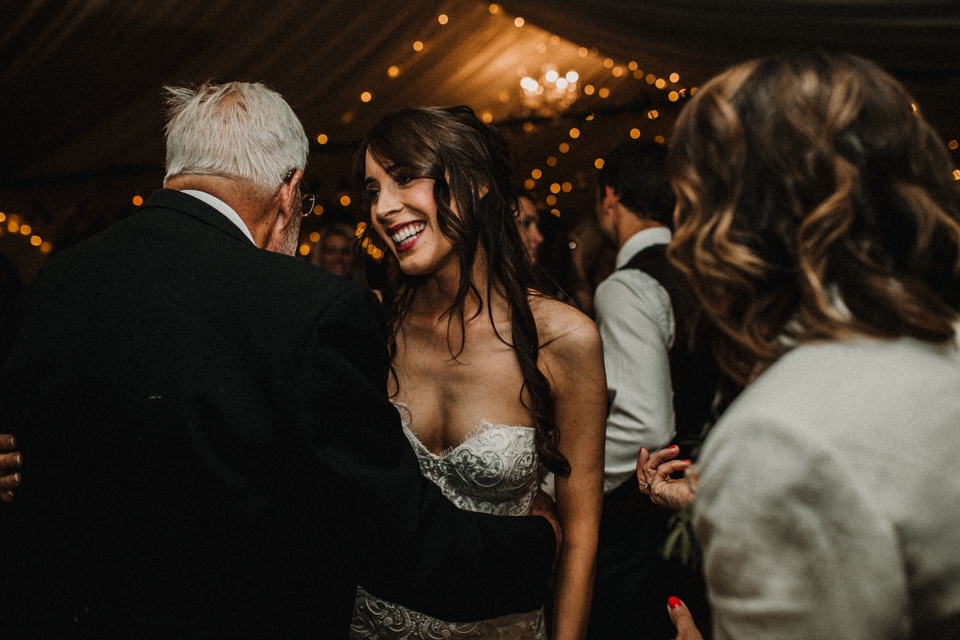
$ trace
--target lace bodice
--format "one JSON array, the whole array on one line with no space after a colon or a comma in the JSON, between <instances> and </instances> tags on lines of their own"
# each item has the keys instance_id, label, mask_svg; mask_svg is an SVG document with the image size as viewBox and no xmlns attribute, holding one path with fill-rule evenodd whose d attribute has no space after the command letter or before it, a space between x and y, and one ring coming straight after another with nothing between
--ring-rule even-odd
<instances>
[{"instance_id":1,"label":"lace bodice","mask_svg":"<svg viewBox=\"0 0 960 640\"><path fill-rule=\"evenodd\" d=\"M500 515L528 515L541 479L539 460L534 443L535 430L531 427L498 425L483 421L459 444L438 455L428 450L410 428L410 415L405 406L398 404L404 432L416 453L422 473L440 487L445 496L461 509ZM397 639L412 640L443 639L536 640L545 638L542 610L467 623L449 623L380 599L359 587L351 627L350 639Z\"/></svg>"},{"instance_id":2,"label":"lace bodice","mask_svg":"<svg viewBox=\"0 0 960 640\"><path fill-rule=\"evenodd\" d=\"M397 405L401 415L404 432L416 452L422 473L440 487L445 496L462 509L499 515L528 515L540 481L538 458L534 443L534 429L529 427L498 425L483 421L459 444L438 455L429 451L411 430L409 413L404 405Z\"/></svg>"}]
</instances>

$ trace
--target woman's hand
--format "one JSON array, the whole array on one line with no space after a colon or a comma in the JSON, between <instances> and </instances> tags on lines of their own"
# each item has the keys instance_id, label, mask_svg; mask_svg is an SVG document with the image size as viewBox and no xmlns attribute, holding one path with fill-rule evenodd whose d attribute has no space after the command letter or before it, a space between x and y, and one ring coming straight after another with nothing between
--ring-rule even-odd
<instances>
[{"instance_id":1,"label":"woman's hand","mask_svg":"<svg viewBox=\"0 0 960 640\"><path fill-rule=\"evenodd\" d=\"M702 636L697 627L689 610L683 602L675 596L671 596L668 600L668 613L677 630L677 635L675 640L703 640Z\"/></svg>"},{"instance_id":2,"label":"woman's hand","mask_svg":"<svg viewBox=\"0 0 960 640\"><path fill-rule=\"evenodd\" d=\"M675 460L680 451L678 445L672 445L651 456L647 449L641 448L638 458L637 475L641 493L649 496L654 504L676 511L681 510L694 501L697 484L697 477L690 460ZM683 479L674 479L670 476L677 471L687 471Z\"/></svg>"},{"instance_id":3,"label":"woman's hand","mask_svg":"<svg viewBox=\"0 0 960 640\"><path fill-rule=\"evenodd\" d=\"M16 471L22 465L22 455L16 451L16 443L14 437L9 434L0 434L0 502L9 503L13 500L15 487L19 486L21 479L20 473Z\"/></svg>"}]
</instances>

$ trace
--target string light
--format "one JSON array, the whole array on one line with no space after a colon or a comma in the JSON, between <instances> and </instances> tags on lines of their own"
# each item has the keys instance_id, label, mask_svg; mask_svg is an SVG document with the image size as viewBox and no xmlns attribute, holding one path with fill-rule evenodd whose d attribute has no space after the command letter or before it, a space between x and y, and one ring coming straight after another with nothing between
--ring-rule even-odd
<instances>
[{"instance_id":1,"label":"string light","mask_svg":"<svg viewBox=\"0 0 960 640\"><path fill-rule=\"evenodd\" d=\"M44 241L40 235L33 233L33 229L30 224L21 222L21 218L15 214L8 215L0 211L0 223L7 222L6 231L13 235L21 236L29 241L30 245L39 249L43 254L47 254L51 252L53 248L52 244L48 241ZM4 228L0 226L0 235L4 235Z\"/></svg>"},{"instance_id":2,"label":"string light","mask_svg":"<svg viewBox=\"0 0 960 640\"><path fill-rule=\"evenodd\" d=\"M680 80L680 74L673 72L662 78L651 72L645 74L636 60L619 62L610 57L599 58L599 49L579 46L576 53L581 59L591 56L616 79L631 74L636 80L643 81L661 90L667 89L667 79L675 86ZM548 88L557 92L576 90L581 76L572 70L562 76L555 67L546 67L539 81L525 75L521 84L522 90L536 95L545 93ZM585 84L582 88L583 95L606 99L610 97L613 88ZM677 87L665 96L672 104L687 96L687 88ZM530 177L523 184L531 190L543 176L541 169L532 169ZM511 100L511 93L500 88L497 95L500 104L508 104ZM402 73L399 65L391 65L385 70L389 78L396 78ZM492 123L495 119L494 112L487 110L478 115L484 123ZM340 117L345 125L355 119L357 111L349 110ZM498 16L501 12L501 5L492 3L486 6L491 16ZM524 133L532 133L537 127L532 121L526 121L521 124ZM541 40L532 45L540 55L547 53L547 45ZM576 183L580 189L585 188L585 175L582 171L577 173ZM546 166L554 168L559 164L557 156L550 156L545 159ZM563 182L559 191L568 193L574 190L574 182ZM422 40L416 40L413 44L414 52L424 51L426 43ZM558 145L559 154L567 154L570 150L570 144L563 142ZM549 44L556 45L561 44L561 37L555 34L549 34ZM523 27L526 23L523 17L517 16L511 20L516 27ZM372 101L372 92L364 91L359 100L364 103ZM436 18L440 25L449 24L449 15L441 14ZM629 130L629 136L635 139L641 137L640 129L635 127ZM660 113L654 108L646 113L650 120L658 119ZM581 131L575 127L569 130L570 139L577 139ZM350 206L350 196L342 195L339 200L342 206ZM328 141L326 134L319 134L316 142L325 145ZM598 169L603 166L602 158L597 158L593 165ZM323 214L323 206L317 205L313 212L318 215ZM361 222L357 229L358 236L363 234L365 227ZM587 122L592 122L595 116L591 113L583 118ZM690 97L696 93L697 88L689 88ZM656 141L663 142L663 136L655 136ZM563 112L570 104L566 104L558 111ZM556 202L555 192L548 197ZM559 210L555 209L550 212L559 215ZM552 117L559 114L553 113L546 117ZM371 245L370 250L379 250Z\"/></svg>"}]
</instances>

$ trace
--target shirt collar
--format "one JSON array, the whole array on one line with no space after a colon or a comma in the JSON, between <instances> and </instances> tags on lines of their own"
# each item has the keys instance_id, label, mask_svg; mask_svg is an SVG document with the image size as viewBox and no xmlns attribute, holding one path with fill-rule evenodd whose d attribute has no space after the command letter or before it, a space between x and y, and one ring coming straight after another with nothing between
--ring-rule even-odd
<instances>
[{"instance_id":1,"label":"shirt collar","mask_svg":"<svg viewBox=\"0 0 960 640\"><path fill-rule=\"evenodd\" d=\"M658 226L645 229L637 233L630 237L617 253L616 262L616 268L619 269L626 265L634 255L651 246L662 244L667 244L671 241L672 235L671 231L668 227L662 226Z\"/></svg>"},{"instance_id":2,"label":"shirt collar","mask_svg":"<svg viewBox=\"0 0 960 640\"><path fill-rule=\"evenodd\" d=\"M256 244L250 231L242 219L233 208L218 198L206 192L195 190L182 190L181 192L194 197L204 202L214 208L235 224L254 245Z\"/></svg>"}]
</instances>

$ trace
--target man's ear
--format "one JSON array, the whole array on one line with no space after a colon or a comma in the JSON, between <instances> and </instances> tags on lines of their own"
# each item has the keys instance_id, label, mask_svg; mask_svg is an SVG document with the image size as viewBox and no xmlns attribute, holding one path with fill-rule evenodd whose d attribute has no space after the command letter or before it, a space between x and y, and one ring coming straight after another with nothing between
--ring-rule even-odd
<instances>
[{"instance_id":1,"label":"man's ear","mask_svg":"<svg viewBox=\"0 0 960 640\"><path fill-rule=\"evenodd\" d=\"M616 195L612 186L606 185L604 188L604 192L602 201L604 208L610 211L614 211L619 203L619 196Z\"/></svg>"},{"instance_id":2,"label":"man's ear","mask_svg":"<svg viewBox=\"0 0 960 640\"><path fill-rule=\"evenodd\" d=\"M287 181L282 184L272 200L270 205L274 216L270 222L267 238L264 248L273 251L277 251L284 245L289 235L287 231L292 223L299 223L301 202L298 187L303 175L303 170L296 170Z\"/></svg>"}]
</instances>

